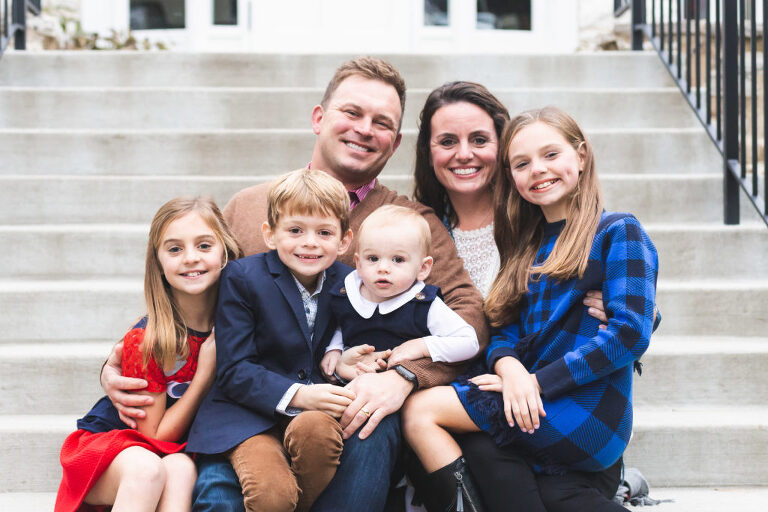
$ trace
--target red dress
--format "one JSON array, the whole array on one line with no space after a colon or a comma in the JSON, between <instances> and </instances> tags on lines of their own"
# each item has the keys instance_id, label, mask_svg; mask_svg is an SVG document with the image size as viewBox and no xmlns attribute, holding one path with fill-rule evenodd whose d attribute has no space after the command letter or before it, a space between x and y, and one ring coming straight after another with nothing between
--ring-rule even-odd
<instances>
[{"instance_id":1,"label":"red dress","mask_svg":"<svg viewBox=\"0 0 768 512\"><path fill-rule=\"evenodd\" d=\"M107 397L103 397L77 424L78 429L66 438L61 451L60 460L64 470L55 505L55 512L98 510L103 507L93 507L82 502L84 498L118 454L130 446L140 446L158 455L182 452L186 444L152 439L130 428L120 420L117 411ZM143 338L147 320L146 316L124 336L123 343L122 375L143 378L148 381L147 392L167 392L167 407L177 400L188 386L197 368L197 360L201 345L210 334L188 330L189 355L186 360L177 364L172 375L167 376L152 358L144 368L140 346Z\"/></svg>"}]
</instances>

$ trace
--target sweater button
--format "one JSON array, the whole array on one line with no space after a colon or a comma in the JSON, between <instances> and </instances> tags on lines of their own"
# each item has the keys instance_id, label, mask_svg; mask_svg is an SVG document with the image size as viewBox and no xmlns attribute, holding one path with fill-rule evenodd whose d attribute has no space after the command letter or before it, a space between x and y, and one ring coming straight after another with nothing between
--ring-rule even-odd
<instances>
[{"instance_id":1,"label":"sweater button","mask_svg":"<svg viewBox=\"0 0 768 512\"><path fill-rule=\"evenodd\" d=\"M298 371L297 375L298 379L303 380L305 380L307 376L306 370L302 369Z\"/></svg>"}]
</instances>

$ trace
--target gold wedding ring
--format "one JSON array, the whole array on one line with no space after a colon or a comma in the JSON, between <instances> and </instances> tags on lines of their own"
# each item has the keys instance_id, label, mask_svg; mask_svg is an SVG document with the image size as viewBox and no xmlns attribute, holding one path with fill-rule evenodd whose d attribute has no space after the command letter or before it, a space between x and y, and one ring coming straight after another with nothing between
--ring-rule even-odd
<instances>
[{"instance_id":1,"label":"gold wedding ring","mask_svg":"<svg viewBox=\"0 0 768 512\"><path fill-rule=\"evenodd\" d=\"M367 417L370 417L371 415L371 414L367 409L363 408L362 407L360 411Z\"/></svg>"}]
</instances>

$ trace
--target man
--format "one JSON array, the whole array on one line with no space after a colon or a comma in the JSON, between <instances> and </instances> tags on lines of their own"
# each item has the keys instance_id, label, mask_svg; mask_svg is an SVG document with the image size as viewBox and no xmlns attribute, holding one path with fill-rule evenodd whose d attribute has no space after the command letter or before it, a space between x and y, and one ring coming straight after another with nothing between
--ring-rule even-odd
<instances>
[{"instance_id":1,"label":"man","mask_svg":"<svg viewBox=\"0 0 768 512\"><path fill-rule=\"evenodd\" d=\"M343 183L349 192L352 204L350 227L356 232L365 217L379 206L393 204L411 207L422 213L432 230L434 266L428 282L441 287L446 303L476 329L481 350L487 345L488 335L480 294L473 285L443 224L430 209L413 202L380 184L376 179L399 145L402 137L400 130L405 100L405 84L397 70L386 61L365 57L343 63L329 83L322 100L312 111L312 127L317 137L310 164L312 168L323 170ZM448 383L457 374L459 367L436 363L426 359L406 362L392 370L359 376L347 386L357 395L340 420L346 442L338 471L328 487L315 504L313 510L381 510L385 504L391 473L395 465L401 444L398 411L412 389ZM266 199L269 183L248 188L236 194L224 210L225 216L247 255L267 251L259 227L266 218ZM200 460L200 472L195 491L194 510L235 510L242 505L238 480L225 458L208 457ZM144 396L127 394L121 390L142 388L142 381L128 381L119 375L119 351L112 354L102 375L103 386L126 420L144 414L138 407L148 405ZM341 261L352 265L356 241Z\"/></svg>"}]
</instances>

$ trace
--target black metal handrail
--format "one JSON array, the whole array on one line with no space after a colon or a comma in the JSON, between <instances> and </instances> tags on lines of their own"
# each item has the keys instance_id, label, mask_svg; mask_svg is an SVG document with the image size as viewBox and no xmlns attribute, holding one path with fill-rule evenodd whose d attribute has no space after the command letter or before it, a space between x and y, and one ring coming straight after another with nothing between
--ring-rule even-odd
<instances>
[{"instance_id":1,"label":"black metal handrail","mask_svg":"<svg viewBox=\"0 0 768 512\"><path fill-rule=\"evenodd\" d=\"M762 80L758 81L758 0L614 0L615 9L622 3L624 13L631 3L632 15L632 49L642 49L643 37L648 39L661 58L723 157L724 181L724 223L739 224L739 188L743 189L768 226L768 185L764 155L762 167L759 161L759 127L763 129L762 138L764 153L768 150L768 76L768 55L764 43L765 33L761 34L762 54ZM768 0L762 0L762 30L768 30ZM758 97L763 101L762 112L758 112ZM763 190L758 189L762 178Z\"/></svg>"},{"instance_id":2,"label":"black metal handrail","mask_svg":"<svg viewBox=\"0 0 768 512\"><path fill-rule=\"evenodd\" d=\"M15 49L22 50L26 48L26 15L28 10L34 14L40 14L41 8L41 0L10 0L10 10L9 7L9 0L2 0L0 7L0 58L13 39Z\"/></svg>"}]
</instances>

